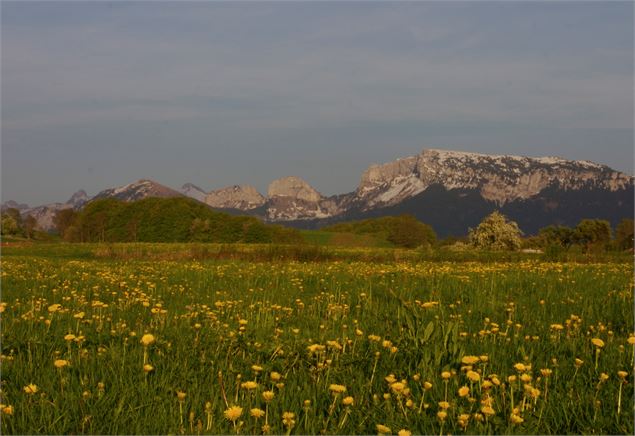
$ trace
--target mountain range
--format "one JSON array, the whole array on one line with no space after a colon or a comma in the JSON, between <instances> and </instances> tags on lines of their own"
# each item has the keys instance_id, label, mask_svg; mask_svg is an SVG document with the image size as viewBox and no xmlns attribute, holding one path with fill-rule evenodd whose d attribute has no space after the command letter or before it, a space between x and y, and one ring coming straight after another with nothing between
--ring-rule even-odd
<instances>
[{"instance_id":1,"label":"mountain range","mask_svg":"<svg viewBox=\"0 0 635 436\"><path fill-rule=\"evenodd\" d=\"M2 208L17 207L24 216L33 214L42 230L52 230L54 213L65 208L80 209L85 203L93 199L113 197L127 202L149 197L167 197L188 196L217 209L259 217L263 220L303 228L315 228L341 221L408 213L431 225L440 236L463 235L495 209L515 220L526 234L532 234L542 227L552 224L574 226L583 218L607 219L615 226L621 218L633 218L634 198L634 178L603 165L588 161L575 161L554 157L533 158L520 156L494 155L431 149L424 149L420 154L369 167L362 175L358 186L353 192L325 197L300 177L285 177L272 181L265 196L251 185L234 185L208 192L188 182L179 189L173 189L151 180L143 179L121 187L106 189L91 198L83 191L79 191L66 202L32 207L11 201L2 204Z\"/></svg>"}]
</instances>

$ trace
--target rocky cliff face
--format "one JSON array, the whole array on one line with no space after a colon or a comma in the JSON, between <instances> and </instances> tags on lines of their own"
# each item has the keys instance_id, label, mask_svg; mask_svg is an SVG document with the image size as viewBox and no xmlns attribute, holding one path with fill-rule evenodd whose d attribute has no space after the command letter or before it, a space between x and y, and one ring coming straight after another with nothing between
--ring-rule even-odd
<instances>
[{"instance_id":1,"label":"rocky cliff face","mask_svg":"<svg viewBox=\"0 0 635 436\"><path fill-rule=\"evenodd\" d=\"M555 157L534 158L502 155L502 156L439 150L424 150L421 154L381 165L374 165L367 169L355 194L357 202L362 205L362 209L391 206L422 192L432 185L439 184L448 189L477 189L485 200L493 202L501 206L514 200L527 199L536 195L546 188L555 184L564 190L580 189L588 186L611 191L625 189L633 184L633 178L613 170L606 166L586 161L571 161Z\"/></svg>"},{"instance_id":2,"label":"rocky cliff face","mask_svg":"<svg viewBox=\"0 0 635 436\"><path fill-rule=\"evenodd\" d=\"M235 185L212 191L206 195L204 202L212 207L221 208L226 208L244 210L250 210L262 206L265 202L265 198L257 191L255 187L248 185Z\"/></svg>"},{"instance_id":3,"label":"rocky cliff face","mask_svg":"<svg viewBox=\"0 0 635 436\"><path fill-rule=\"evenodd\" d=\"M271 221L308 220L306 219L326 218L338 214L340 210L336 202L332 199L325 197L316 190L305 181L298 177L291 176L275 180L268 186L268 198L266 204L266 218Z\"/></svg>"}]
</instances>

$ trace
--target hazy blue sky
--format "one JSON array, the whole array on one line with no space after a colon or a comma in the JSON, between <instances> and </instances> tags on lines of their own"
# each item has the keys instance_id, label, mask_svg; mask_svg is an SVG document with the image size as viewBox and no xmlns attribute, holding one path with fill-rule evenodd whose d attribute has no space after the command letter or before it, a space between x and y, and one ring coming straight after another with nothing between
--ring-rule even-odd
<instances>
[{"instance_id":1,"label":"hazy blue sky","mask_svg":"<svg viewBox=\"0 0 635 436\"><path fill-rule=\"evenodd\" d=\"M264 192L271 179L298 174L326 195L352 191L366 166L418 153L424 148L589 159L633 173L633 2L449 2L288 3L150 2L2 2L2 200L14 199L32 204L65 200L78 188L90 193L147 177L176 188L189 181L207 190L248 182Z\"/></svg>"}]
</instances>

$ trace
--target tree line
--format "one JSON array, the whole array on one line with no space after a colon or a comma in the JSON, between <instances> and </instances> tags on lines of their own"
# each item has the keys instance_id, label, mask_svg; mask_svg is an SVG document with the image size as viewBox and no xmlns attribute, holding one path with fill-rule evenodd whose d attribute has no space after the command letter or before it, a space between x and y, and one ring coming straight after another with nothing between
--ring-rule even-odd
<instances>
[{"instance_id":1,"label":"tree line","mask_svg":"<svg viewBox=\"0 0 635 436\"><path fill-rule=\"evenodd\" d=\"M70 242L208 242L231 243L239 242L248 243L296 243L304 240L298 230L275 225L265 224L253 217L243 216L234 216L213 210L203 204L187 198L147 198L133 202L125 202L114 199L101 199L90 202L80 212L69 209L59 211L54 219L55 227L63 239Z\"/></svg>"}]
</instances>

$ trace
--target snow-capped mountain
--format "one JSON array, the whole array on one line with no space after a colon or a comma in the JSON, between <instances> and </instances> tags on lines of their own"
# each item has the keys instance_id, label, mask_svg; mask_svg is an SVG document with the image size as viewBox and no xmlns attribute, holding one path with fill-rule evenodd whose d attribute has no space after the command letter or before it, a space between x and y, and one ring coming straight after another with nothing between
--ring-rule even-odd
<instances>
[{"instance_id":1,"label":"snow-capped mountain","mask_svg":"<svg viewBox=\"0 0 635 436\"><path fill-rule=\"evenodd\" d=\"M617 191L633 184L633 178L613 170L606 166L587 161L571 161L556 157L531 158L527 157L503 155L491 155L430 149L424 150L421 154L381 165L373 165L365 171L355 195L357 201L364 203L363 209L394 205L425 190L432 185L441 185L448 190L457 189L476 189L485 200L493 202L500 206L515 200L531 198L554 183L564 190L575 190L590 185L596 188Z\"/></svg>"},{"instance_id":2,"label":"snow-capped mountain","mask_svg":"<svg viewBox=\"0 0 635 436\"><path fill-rule=\"evenodd\" d=\"M484 154L428 149L417 155L370 167L363 173L358 187L353 192L327 197L299 177L286 177L272 181L265 197L250 185L233 185L207 193L191 183L182 186L180 192L150 180L144 179L120 187L103 190L92 199L115 198L125 201L134 201L149 197L171 197L188 196L216 208L258 216L266 221L283 223L298 227L316 227L338 221L408 213L433 226L440 235L464 234L487 214L498 209L517 222L526 233L532 233L549 224L575 225L583 218L608 219L614 226L621 218L633 216L634 178L603 165L587 161L573 161L555 157L532 157ZM23 216L30 214L36 217L41 229L52 230L53 215L59 210L70 207L78 209L90 200L84 191L78 191L69 201L30 208L15 202L5 202L2 207L18 207Z\"/></svg>"},{"instance_id":3,"label":"snow-capped mountain","mask_svg":"<svg viewBox=\"0 0 635 436\"><path fill-rule=\"evenodd\" d=\"M93 197L93 199L106 198L115 198L124 201L135 201L150 197L160 197L162 198L177 197L183 196L183 194L175 190L148 179L141 179L137 181L120 187L103 190Z\"/></svg>"}]
</instances>

